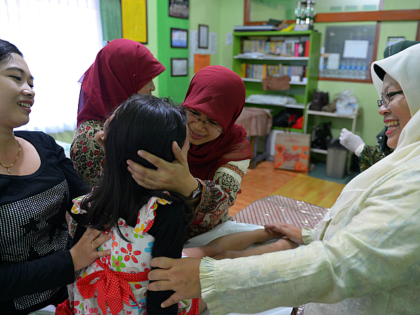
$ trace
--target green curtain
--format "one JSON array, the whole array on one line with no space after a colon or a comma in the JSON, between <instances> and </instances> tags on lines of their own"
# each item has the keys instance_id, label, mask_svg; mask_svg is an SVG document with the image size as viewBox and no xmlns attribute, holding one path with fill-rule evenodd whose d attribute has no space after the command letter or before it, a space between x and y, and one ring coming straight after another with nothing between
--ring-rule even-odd
<instances>
[{"instance_id":1,"label":"green curtain","mask_svg":"<svg viewBox=\"0 0 420 315\"><path fill-rule=\"evenodd\" d=\"M100 9L103 39L104 42L111 41L118 38L122 38L122 25L121 4L121 0L100 0Z\"/></svg>"}]
</instances>

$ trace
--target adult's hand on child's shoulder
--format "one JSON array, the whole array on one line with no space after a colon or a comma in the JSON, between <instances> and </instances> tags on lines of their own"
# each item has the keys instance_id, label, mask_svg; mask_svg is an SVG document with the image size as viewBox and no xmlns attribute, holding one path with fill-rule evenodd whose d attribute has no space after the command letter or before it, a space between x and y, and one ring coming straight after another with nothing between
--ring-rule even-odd
<instances>
[{"instance_id":1,"label":"adult's hand on child's shoulder","mask_svg":"<svg viewBox=\"0 0 420 315\"><path fill-rule=\"evenodd\" d=\"M274 233L279 233L284 234L288 238L294 242L303 245L304 243L302 237L302 229L291 224L285 223L276 223L272 224L269 224L264 226L266 230L268 230Z\"/></svg>"},{"instance_id":2,"label":"adult's hand on child's shoulder","mask_svg":"<svg viewBox=\"0 0 420 315\"><path fill-rule=\"evenodd\" d=\"M176 292L170 296L171 297L162 303L162 307L168 307L179 302L179 301L190 298L198 298L201 294L201 286L199 276L199 267L202 259L197 258L188 258L174 259L163 257L153 258L150 265L160 269L155 269L149 272L148 278L151 282L147 285L147 289L153 291L163 291L172 290Z\"/></svg>"},{"instance_id":3,"label":"adult's hand on child's shoulder","mask_svg":"<svg viewBox=\"0 0 420 315\"><path fill-rule=\"evenodd\" d=\"M70 250L74 266L74 270L77 271L88 266L92 263L97 259L111 254L111 250L99 251L96 249L105 242L112 238L113 234L112 232L108 232L108 234L102 235L104 233L95 229L88 228L85 232L81 238Z\"/></svg>"}]
</instances>

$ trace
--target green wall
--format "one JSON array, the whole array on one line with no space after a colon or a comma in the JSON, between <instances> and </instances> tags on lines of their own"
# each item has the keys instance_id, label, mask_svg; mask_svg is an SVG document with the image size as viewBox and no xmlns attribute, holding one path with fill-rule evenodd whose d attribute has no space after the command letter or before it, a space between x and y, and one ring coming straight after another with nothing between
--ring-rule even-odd
<instances>
[{"instance_id":1,"label":"green wall","mask_svg":"<svg viewBox=\"0 0 420 315\"><path fill-rule=\"evenodd\" d=\"M148 35L148 43L145 45L158 60L158 51L157 28L157 1L147 1L147 13ZM157 77L154 82L156 89L153 93L155 96L159 96L159 80ZM164 73L168 71L168 68L167 68Z\"/></svg>"},{"instance_id":2,"label":"green wall","mask_svg":"<svg viewBox=\"0 0 420 315\"><path fill-rule=\"evenodd\" d=\"M168 10L169 5L167 0L157 0L153 1L148 1L148 3L156 2L156 18L157 30L153 35L149 30L149 38L153 37L157 44L157 54L155 54L156 58L166 67L166 71L159 75L157 79L159 88L159 92L158 96L170 97L180 104L184 99L189 83L189 76L171 77L171 58L189 58L189 49L171 48L170 41L170 28L176 28L189 29L189 20L179 18L169 17Z\"/></svg>"},{"instance_id":3,"label":"green wall","mask_svg":"<svg viewBox=\"0 0 420 315\"><path fill-rule=\"evenodd\" d=\"M200 24L209 25L209 33L218 33L219 37L221 36L219 31L220 27L220 13L222 12L221 7L221 0L204 1L202 0L190 0L190 16L189 20L190 24L190 30L198 31L198 25ZM210 57L210 65L219 65L219 58L218 54L211 54ZM194 68L189 66L189 74L190 80L194 75ZM220 50L220 38L219 39L219 52Z\"/></svg>"}]
</instances>

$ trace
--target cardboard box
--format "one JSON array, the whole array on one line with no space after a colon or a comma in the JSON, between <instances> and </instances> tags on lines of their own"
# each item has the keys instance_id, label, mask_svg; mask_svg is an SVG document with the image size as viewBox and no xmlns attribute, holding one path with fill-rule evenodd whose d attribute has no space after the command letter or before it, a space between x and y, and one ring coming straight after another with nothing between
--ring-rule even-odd
<instances>
[{"instance_id":1,"label":"cardboard box","mask_svg":"<svg viewBox=\"0 0 420 315\"><path fill-rule=\"evenodd\" d=\"M301 133L285 131L284 130L272 129L270 133L270 147L269 152L271 162L272 161L274 161L274 156L276 152L275 146L278 134L286 134L284 133L293 134L301 134Z\"/></svg>"},{"instance_id":2,"label":"cardboard box","mask_svg":"<svg viewBox=\"0 0 420 315\"><path fill-rule=\"evenodd\" d=\"M276 137L275 151L274 160L274 165L276 168L283 169L298 171L303 172L308 172L309 165L310 145L310 134L301 134L279 133Z\"/></svg>"}]
</instances>

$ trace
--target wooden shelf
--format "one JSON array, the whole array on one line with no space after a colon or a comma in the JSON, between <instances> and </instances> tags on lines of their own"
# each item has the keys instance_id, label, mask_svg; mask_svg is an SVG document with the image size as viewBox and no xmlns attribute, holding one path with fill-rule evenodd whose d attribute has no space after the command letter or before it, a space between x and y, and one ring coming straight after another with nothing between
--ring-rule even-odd
<instances>
[{"instance_id":1,"label":"wooden shelf","mask_svg":"<svg viewBox=\"0 0 420 315\"><path fill-rule=\"evenodd\" d=\"M328 151L323 149L311 148L310 151L315 153L324 154L326 155L328 152Z\"/></svg>"},{"instance_id":2,"label":"wooden shelf","mask_svg":"<svg viewBox=\"0 0 420 315\"><path fill-rule=\"evenodd\" d=\"M309 60L309 57L266 57L268 56L260 57L249 57L238 55L233 57L235 58L233 59L248 60L258 60L277 61L305 61Z\"/></svg>"},{"instance_id":3,"label":"wooden shelf","mask_svg":"<svg viewBox=\"0 0 420 315\"><path fill-rule=\"evenodd\" d=\"M305 105L303 104L295 103L297 104L283 104L285 105L279 104L268 104L255 102L251 102L245 101L246 104L252 104L266 106L274 106L279 107L292 108L301 109L305 109Z\"/></svg>"},{"instance_id":4,"label":"wooden shelf","mask_svg":"<svg viewBox=\"0 0 420 315\"><path fill-rule=\"evenodd\" d=\"M241 79L245 82L262 82L262 79L247 78L243 78ZM294 82L290 81L289 84L292 85L307 85L307 82Z\"/></svg>"},{"instance_id":5,"label":"wooden shelf","mask_svg":"<svg viewBox=\"0 0 420 315\"><path fill-rule=\"evenodd\" d=\"M357 113L353 115L339 115L334 113L328 112L319 111L307 110L307 114L319 116L323 116L341 118L352 119L356 119L358 115L358 113Z\"/></svg>"}]
</instances>

